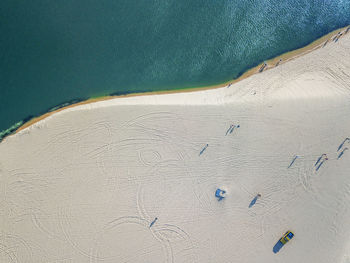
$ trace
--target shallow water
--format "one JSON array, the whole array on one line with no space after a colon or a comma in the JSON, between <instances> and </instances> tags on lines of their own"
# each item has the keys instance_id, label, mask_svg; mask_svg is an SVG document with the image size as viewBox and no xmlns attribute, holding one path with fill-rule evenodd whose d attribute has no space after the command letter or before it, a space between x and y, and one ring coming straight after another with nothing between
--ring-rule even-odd
<instances>
[{"instance_id":1,"label":"shallow water","mask_svg":"<svg viewBox=\"0 0 350 263\"><path fill-rule=\"evenodd\" d=\"M105 95L112 93L118 94L145 91L167 90L215 84L235 78L247 69L265 60L290 50L298 48L337 28L350 24L350 1L335 0L315 1L306 0L292 1L279 1L177 0L100 0L24 1L2 0L0 4L0 131L6 129L29 115L38 115L59 104L74 99Z\"/></svg>"}]
</instances>

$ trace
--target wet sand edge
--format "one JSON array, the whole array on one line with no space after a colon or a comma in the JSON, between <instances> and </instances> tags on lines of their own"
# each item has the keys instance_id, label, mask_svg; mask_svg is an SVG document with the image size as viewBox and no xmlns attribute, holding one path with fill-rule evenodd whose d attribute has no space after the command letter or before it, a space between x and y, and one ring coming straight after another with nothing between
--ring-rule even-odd
<instances>
[{"instance_id":1,"label":"wet sand edge","mask_svg":"<svg viewBox=\"0 0 350 263\"><path fill-rule=\"evenodd\" d=\"M181 89L162 91L156 91L140 93L135 93L123 95L109 95L101 97L89 99L75 103L70 104L66 106L60 107L56 110L50 111L40 116L31 119L25 122L19 127L14 131L7 135L2 140L11 135L15 134L44 119L56 113L69 108L91 103L119 98L154 95L165 94L181 93L197 91L201 91L219 88L234 84L255 74L259 73L263 65L259 65L248 70L236 79L228 81L227 82L209 86ZM341 31L344 35L344 31L350 26L346 26L335 30L327 34L307 45L301 48L291 51L285 53L273 58L266 61L266 65L263 71L265 71L273 68L284 63L313 51L314 50L322 47L327 42L332 41L333 37L337 35Z\"/></svg>"}]
</instances>

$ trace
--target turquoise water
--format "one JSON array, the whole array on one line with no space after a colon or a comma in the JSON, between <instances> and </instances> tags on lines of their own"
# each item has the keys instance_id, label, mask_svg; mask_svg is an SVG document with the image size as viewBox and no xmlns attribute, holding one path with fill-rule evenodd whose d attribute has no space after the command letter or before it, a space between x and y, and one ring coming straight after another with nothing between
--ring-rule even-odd
<instances>
[{"instance_id":1,"label":"turquoise water","mask_svg":"<svg viewBox=\"0 0 350 263\"><path fill-rule=\"evenodd\" d=\"M6 129L30 115L38 115L59 104L75 99L83 99L94 96L145 91L167 90L215 84L236 78L246 70L264 60L305 45L335 29L350 24L350 1L332 0L317 1L307 0L270 1L266 0L249 1L207 0L53 0L15 1L11 0L0 0L0 131Z\"/></svg>"}]
</instances>

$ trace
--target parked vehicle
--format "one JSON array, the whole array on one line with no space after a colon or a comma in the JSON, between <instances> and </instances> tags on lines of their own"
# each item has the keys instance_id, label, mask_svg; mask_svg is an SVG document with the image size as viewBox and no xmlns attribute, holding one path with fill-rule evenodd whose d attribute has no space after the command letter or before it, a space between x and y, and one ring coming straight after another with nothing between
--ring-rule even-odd
<instances>
[{"instance_id":1,"label":"parked vehicle","mask_svg":"<svg viewBox=\"0 0 350 263\"><path fill-rule=\"evenodd\" d=\"M294 235L291 231L287 231L279 241L284 245L285 244L294 237Z\"/></svg>"}]
</instances>

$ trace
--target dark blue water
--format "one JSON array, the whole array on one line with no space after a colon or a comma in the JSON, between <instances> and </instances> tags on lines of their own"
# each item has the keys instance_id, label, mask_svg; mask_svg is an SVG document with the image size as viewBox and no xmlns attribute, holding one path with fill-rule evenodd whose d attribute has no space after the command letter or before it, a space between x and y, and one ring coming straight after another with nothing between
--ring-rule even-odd
<instances>
[{"instance_id":1,"label":"dark blue water","mask_svg":"<svg viewBox=\"0 0 350 263\"><path fill-rule=\"evenodd\" d=\"M266 59L305 45L335 29L350 24L350 1L338 0L313 1L309 0L259 0L253 1L205 0L47 0L0 0L0 130L5 129L29 115L37 115L56 105L73 99L119 93L176 89L215 84L235 78L249 68Z\"/></svg>"}]
</instances>

